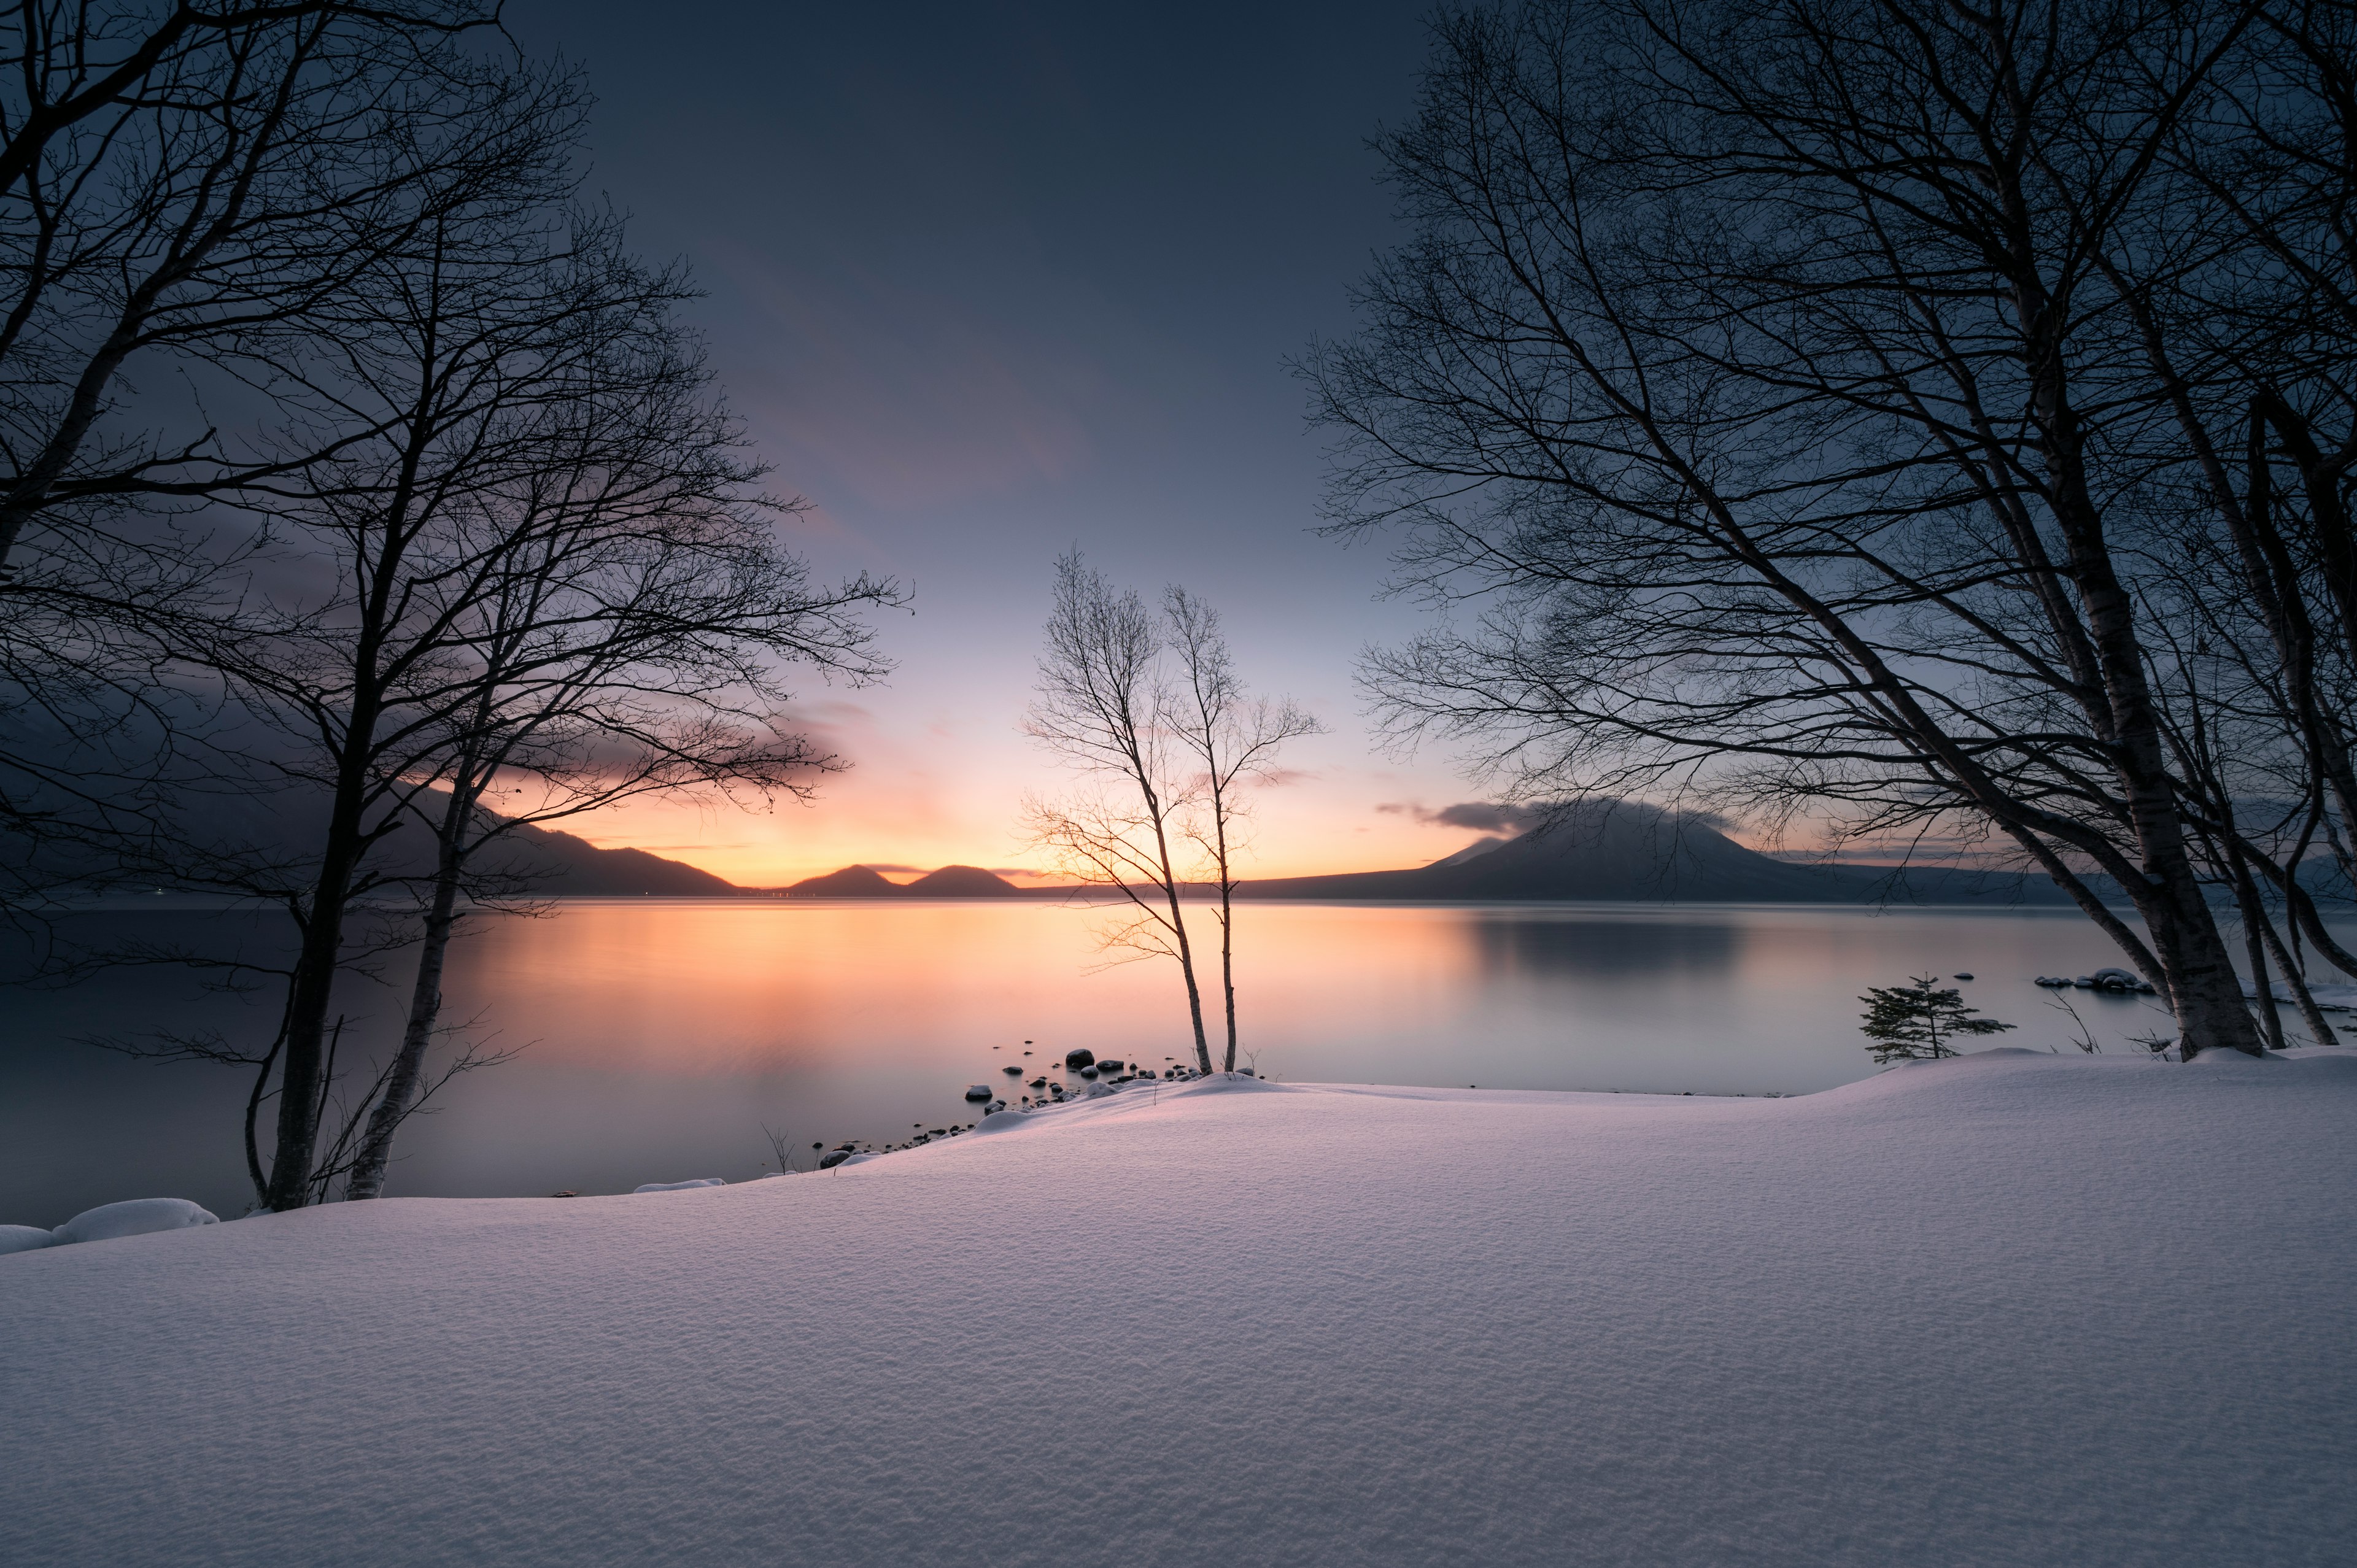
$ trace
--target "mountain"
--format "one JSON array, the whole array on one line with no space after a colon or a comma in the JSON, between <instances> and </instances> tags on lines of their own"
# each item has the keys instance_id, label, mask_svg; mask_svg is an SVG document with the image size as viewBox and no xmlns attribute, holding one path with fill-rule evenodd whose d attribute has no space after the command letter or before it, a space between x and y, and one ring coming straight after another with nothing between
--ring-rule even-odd
<instances>
[{"instance_id":1,"label":"mountain","mask_svg":"<svg viewBox=\"0 0 2357 1568\"><path fill-rule=\"evenodd\" d=\"M866 865L855 865L798 882L783 890L788 897L919 897L946 898L1000 898L1027 897L1025 892L983 868L966 865L946 865L906 884L895 884Z\"/></svg>"},{"instance_id":2,"label":"mountain","mask_svg":"<svg viewBox=\"0 0 2357 1568\"><path fill-rule=\"evenodd\" d=\"M852 865L831 873L804 879L784 889L785 896L794 897L864 897L898 896L905 890L866 865Z\"/></svg>"},{"instance_id":3,"label":"mountain","mask_svg":"<svg viewBox=\"0 0 2357 1568\"><path fill-rule=\"evenodd\" d=\"M961 898L981 898L1021 897L1021 890L984 868L966 865L950 865L938 869L903 886L898 890L906 895L936 897Z\"/></svg>"},{"instance_id":4,"label":"mountain","mask_svg":"<svg viewBox=\"0 0 2357 1568\"><path fill-rule=\"evenodd\" d=\"M740 894L744 890L708 872L635 848L602 849L569 833L526 825L511 830L511 857L533 876L535 894L553 897L605 897L620 896L705 897Z\"/></svg>"},{"instance_id":5,"label":"mountain","mask_svg":"<svg viewBox=\"0 0 2357 1568\"><path fill-rule=\"evenodd\" d=\"M315 875L317 847L324 832L328 800L323 789L301 783L269 791L191 796L173 822L189 850L171 866L143 874L159 883L173 883L178 871L188 886L219 887L218 874L208 874L208 857L247 869L246 875L284 887L300 887ZM600 849L574 833L521 823L482 852L479 868L522 878L519 891L529 897L702 897L737 895L745 890L700 869L635 848ZM365 863L370 875L398 879L428 879L434 873L436 855L432 832L421 822L408 822L373 846Z\"/></svg>"},{"instance_id":6,"label":"mountain","mask_svg":"<svg viewBox=\"0 0 2357 1568\"><path fill-rule=\"evenodd\" d=\"M1420 868L1251 881L1238 886L1240 899L1342 901L1553 901L1568 900L1805 903L1987 903L2055 905L2068 901L2045 877L2002 872L1796 864L1751 851L1696 819L1635 803L1596 800L1575 808L1551 828L1507 840L1484 840ZM1019 888L978 867L949 865L907 885L895 885L866 866L854 866L793 885L788 896L852 897L1062 898L1104 895L1101 888Z\"/></svg>"},{"instance_id":7,"label":"mountain","mask_svg":"<svg viewBox=\"0 0 2357 1568\"><path fill-rule=\"evenodd\" d=\"M1794 864L1751 851L1695 819L1630 802L1584 802L1550 828L1490 844L1479 843L1418 869L1258 880L1240 886L1237 897L1254 899L1512 901L1574 900L1717 902L1997 902L2050 905L2067 901L2047 879L2011 873Z\"/></svg>"}]
</instances>

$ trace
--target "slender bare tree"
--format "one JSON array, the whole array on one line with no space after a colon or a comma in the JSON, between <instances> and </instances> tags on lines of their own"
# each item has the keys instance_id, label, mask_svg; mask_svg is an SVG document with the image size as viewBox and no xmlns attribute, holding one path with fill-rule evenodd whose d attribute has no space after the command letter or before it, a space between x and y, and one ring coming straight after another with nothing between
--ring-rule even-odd
<instances>
[{"instance_id":1,"label":"slender bare tree","mask_svg":"<svg viewBox=\"0 0 2357 1568\"><path fill-rule=\"evenodd\" d=\"M1182 835L1188 799L1161 722L1170 704L1161 682L1162 636L1155 618L1134 590L1116 590L1074 551L1058 559L1053 580L1053 602L1025 731L1082 778L1080 791L1058 800L1033 799L1025 807L1031 843L1052 855L1067 873L1117 893L1129 906L1132 918L1105 936L1106 948L1175 960L1183 977L1199 1071L1212 1071L1195 961L1173 843Z\"/></svg>"},{"instance_id":2,"label":"slender bare tree","mask_svg":"<svg viewBox=\"0 0 2357 1568\"><path fill-rule=\"evenodd\" d=\"M1226 1029L1223 1071L1234 1072L1239 1047L1233 971L1235 868L1250 811L1246 790L1276 778L1280 752L1287 741L1324 732L1322 724L1289 699L1252 696L1234 665L1216 609L1181 587L1167 588L1164 604L1167 640L1179 668L1162 723L1178 736L1200 772L1194 792L1200 807L1189 824L1218 890L1222 984Z\"/></svg>"}]
</instances>

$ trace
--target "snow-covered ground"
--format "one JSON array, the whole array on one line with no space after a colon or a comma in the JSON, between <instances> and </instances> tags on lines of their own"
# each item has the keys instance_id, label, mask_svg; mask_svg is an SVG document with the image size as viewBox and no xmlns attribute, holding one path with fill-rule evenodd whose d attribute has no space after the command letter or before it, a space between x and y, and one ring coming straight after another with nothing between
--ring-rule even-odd
<instances>
[{"instance_id":1,"label":"snow-covered ground","mask_svg":"<svg viewBox=\"0 0 2357 1568\"><path fill-rule=\"evenodd\" d=\"M0 1560L12 1564L1790 1564L1796 1565L2346 1563L2357 1531L2357 1054L2161 1063L1996 1051L1786 1101L1210 1084L1115 1095L821 1176L596 1199L388 1200L0 1256Z\"/></svg>"}]
</instances>

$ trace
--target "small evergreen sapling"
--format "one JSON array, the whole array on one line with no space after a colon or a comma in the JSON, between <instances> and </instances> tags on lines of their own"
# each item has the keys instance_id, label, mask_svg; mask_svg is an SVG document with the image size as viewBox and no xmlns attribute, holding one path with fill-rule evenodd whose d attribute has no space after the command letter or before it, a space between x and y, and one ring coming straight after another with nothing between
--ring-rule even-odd
<instances>
[{"instance_id":1,"label":"small evergreen sapling","mask_svg":"<svg viewBox=\"0 0 2357 1568\"><path fill-rule=\"evenodd\" d=\"M1936 1059L1959 1055L1950 1043L1954 1036L1989 1035L2012 1029L2014 1026L1974 1015L1954 989L1934 990L1939 976L1912 977L1910 986L1873 989L1858 999L1867 1004L1861 1028L1869 1037L1868 1049L1878 1066L1899 1060Z\"/></svg>"}]
</instances>

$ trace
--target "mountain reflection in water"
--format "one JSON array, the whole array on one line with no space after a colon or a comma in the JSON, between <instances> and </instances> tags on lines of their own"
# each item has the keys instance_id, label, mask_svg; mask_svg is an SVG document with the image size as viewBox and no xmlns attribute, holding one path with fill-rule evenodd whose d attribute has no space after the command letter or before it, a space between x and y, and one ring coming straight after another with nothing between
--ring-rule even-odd
<instances>
[{"instance_id":1,"label":"mountain reflection in water","mask_svg":"<svg viewBox=\"0 0 2357 1568\"><path fill-rule=\"evenodd\" d=\"M1109 911L1039 903L619 899L568 902L544 919L490 918L454 951L445 1017L527 1050L513 1063L455 1081L439 1111L404 1131L393 1196L622 1192L644 1181L759 1176L770 1155L761 1125L790 1131L800 1148L972 1120L960 1092L1011 1063L1031 1077L1074 1045L1155 1067L1189 1054L1183 998L1168 962L1103 965L1092 939ZM2069 1026L2030 977L2116 963L2118 956L2076 912L1779 907L1250 905L1239 908L1239 998L1245 1060L1280 1079L1715 1093L1809 1092L1871 1072L1856 1027L1859 992L1919 972L1975 972L1969 999L2020 1029L2002 1043L2068 1048ZM271 998L227 998L173 971L131 968L64 992L10 992L0 1015L0 1222L53 1224L96 1202L157 1193L189 1197L229 1215L246 1206L238 1128L247 1085L239 1071L128 1060L76 1041L167 1028L264 1042L274 1017ZM284 940L272 918L146 908L79 916L67 924L90 942L179 943L265 959ZM396 953L380 983L346 984L347 1052L382 1050L394 1036L409 965ZM2098 1035L2114 1043L2165 1022L2146 1001L2074 996ZM1215 977L1206 977L1207 1009L1218 1047Z\"/></svg>"}]
</instances>

